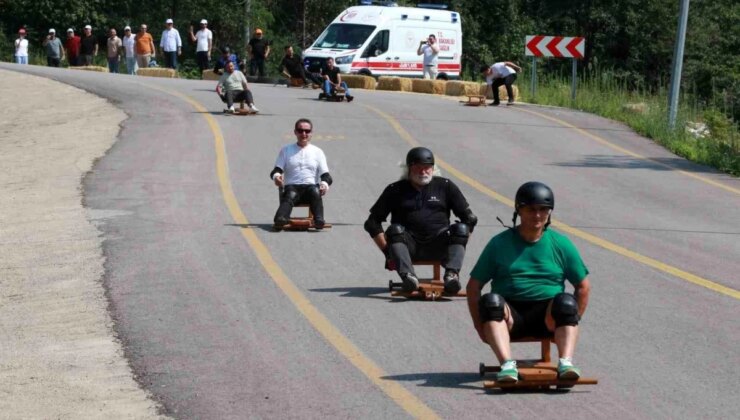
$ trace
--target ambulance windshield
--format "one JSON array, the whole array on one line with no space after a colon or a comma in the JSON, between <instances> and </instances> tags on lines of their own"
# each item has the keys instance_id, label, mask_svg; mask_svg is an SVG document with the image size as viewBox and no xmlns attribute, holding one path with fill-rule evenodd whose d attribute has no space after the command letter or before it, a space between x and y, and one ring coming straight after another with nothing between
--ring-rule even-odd
<instances>
[{"instance_id":1,"label":"ambulance windshield","mask_svg":"<svg viewBox=\"0 0 740 420\"><path fill-rule=\"evenodd\" d=\"M320 38L314 43L313 48L319 48L342 49L357 49L362 47L362 46L375 29L375 26L351 24L331 24Z\"/></svg>"}]
</instances>

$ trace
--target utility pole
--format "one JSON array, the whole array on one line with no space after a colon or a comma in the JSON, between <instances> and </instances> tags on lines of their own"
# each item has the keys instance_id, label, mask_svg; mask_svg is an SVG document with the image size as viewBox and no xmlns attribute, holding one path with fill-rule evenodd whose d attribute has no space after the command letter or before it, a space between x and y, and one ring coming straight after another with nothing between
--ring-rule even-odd
<instances>
[{"instance_id":1,"label":"utility pole","mask_svg":"<svg viewBox=\"0 0 740 420\"><path fill-rule=\"evenodd\" d=\"M244 39L243 46L246 50L246 46L248 44L250 37L250 30L251 0L245 0L245 8ZM246 51L245 52L245 58L246 56Z\"/></svg>"},{"instance_id":2,"label":"utility pole","mask_svg":"<svg viewBox=\"0 0 740 420\"><path fill-rule=\"evenodd\" d=\"M682 67L684 52L685 39L688 16L689 4L690 0L681 0L677 36L674 52L669 95L669 113L668 122L671 129L675 128L676 118L679 101Z\"/></svg>"}]
</instances>

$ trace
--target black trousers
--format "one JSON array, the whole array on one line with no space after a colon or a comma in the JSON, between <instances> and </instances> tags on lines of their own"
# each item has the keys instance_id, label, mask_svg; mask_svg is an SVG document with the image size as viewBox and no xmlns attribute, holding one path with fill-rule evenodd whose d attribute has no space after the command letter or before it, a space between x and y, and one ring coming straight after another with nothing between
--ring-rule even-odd
<instances>
[{"instance_id":1,"label":"black trousers","mask_svg":"<svg viewBox=\"0 0 740 420\"><path fill-rule=\"evenodd\" d=\"M314 216L314 222L324 221L323 203L318 184L306 184L304 185L287 185L283 187L283 191L280 197L280 204L275 215L275 221L287 221L290 217L293 207L300 204L308 204Z\"/></svg>"},{"instance_id":2,"label":"black trousers","mask_svg":"<svg viewBox=\"0 0 740 420\"><path fill-rule=\"evenodd\" d=\"M390 244L389 255L397 268L398 273L411 273L415 274L412 260L430 260L441 261L443 266L447 269L454 270L458 272L461 270L465 254L465 246L450 240L450 235L448 231L444 231L430 241L421 242L416 239L407 231L403 233L403 242L395 242Z\"/></svg>"},{"instance_id":3,"label":"black trousers","mask_svg":"<svg viewBox=\"0 0 740 420\"><path fill-rule=\"evenodd\" d=\"M255 56L250 60L249 65L249 75L254 76L258 71L261 78L265 76L265 57L259 57Z\"/></svg>"},{"instance_id":4,"label":"black trousers","mask_svg":"<svg viewBox=\"0 0 740 420\"><path fill-rule=\"evenodd\" d=\"M60 67L60 62L61 62L60 58L47 57L47 66L52 67Z\"/></svg>"},{"instance_id":5,"label":"black trousers","mask_svg":"<svg viewBox=\"0 0 740 420\"><path fill-rule=\"evenodd\" d=\"M239 102L246 101L247 104L252 104L254 103L252 95L250 90L235 90L231 91L226 91L221 97L222 101L229 107L233 106L235 102Z\"/></svg>"},{"instance_id":6,"label":"black trousers","mask_svg":"<svg viewBox=\"0 0 740 420\"><path fill-rule=\"evenodd\" d=\"M517 77L517 74L511 74L504 78L498 78L493 81L492 86L493 95L494 103L498 104L500 101L498 88L503 85L505 86L510 103L514 101L514 96L512 86Z\"/></svg>"},{"instance_id":7,"label":"black trousers","mask_svg":"<svg viewBox=\"0 0 740 420\"><path fill-rule=\"evenodd\" d=\"M208 69L209 67L208 52L206 51L199 51L197 52L196 53L196 61L198 66L201 71Z\"/></svg>"}]
</instances>

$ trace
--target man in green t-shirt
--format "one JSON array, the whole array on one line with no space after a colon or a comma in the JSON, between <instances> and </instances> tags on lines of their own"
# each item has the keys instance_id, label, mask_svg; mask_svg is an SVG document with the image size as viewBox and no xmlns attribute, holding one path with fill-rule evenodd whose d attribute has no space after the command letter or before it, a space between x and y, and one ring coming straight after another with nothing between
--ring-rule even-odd
<instances>
[{"instance_id":1,"label":"man in green t-shirt","mask_svg":"<svg viewBox=\"0 0 740 420\"><path fill-rule=\"evenodd\" d=\"M573 365L572 360L578 334L578 324L587 307L590 290L589 272L572 242L565 236L547 229L554 206L554 196L550 187L538 182L529 182L522 185L516 193L513 227L493 237L486 246L472 271L467 288L468 307L476 330L481 339L491 347L501 365L497 381L518 381L516 361L512 358L510 340L523 337L548 337L553 335L559 354L558 377L562 379L578 379L581 371ZM574 286L574 294L564 293L566 279ZM492 292L481 295L481 290L490 280ZM521 218L521 223L516 225L517 216Z\"/></svg>"}]
</instances>

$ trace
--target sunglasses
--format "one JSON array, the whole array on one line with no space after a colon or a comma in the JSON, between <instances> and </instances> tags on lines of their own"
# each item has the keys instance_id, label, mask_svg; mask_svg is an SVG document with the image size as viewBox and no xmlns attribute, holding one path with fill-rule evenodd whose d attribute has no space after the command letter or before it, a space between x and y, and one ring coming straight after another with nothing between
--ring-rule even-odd
<instances>
[{"instance_id":1,"label":"sunglasses","mask_svg":"<svg viewBox=\"0 0 740 420\"><path fill-rule=\"evenodd\" d=\"M304 129L298 128L294 130L296 131L294 132L299 133L307 133L305 134L311 133L312 130L310 129Z\"/></svg>"}]
</instances>

